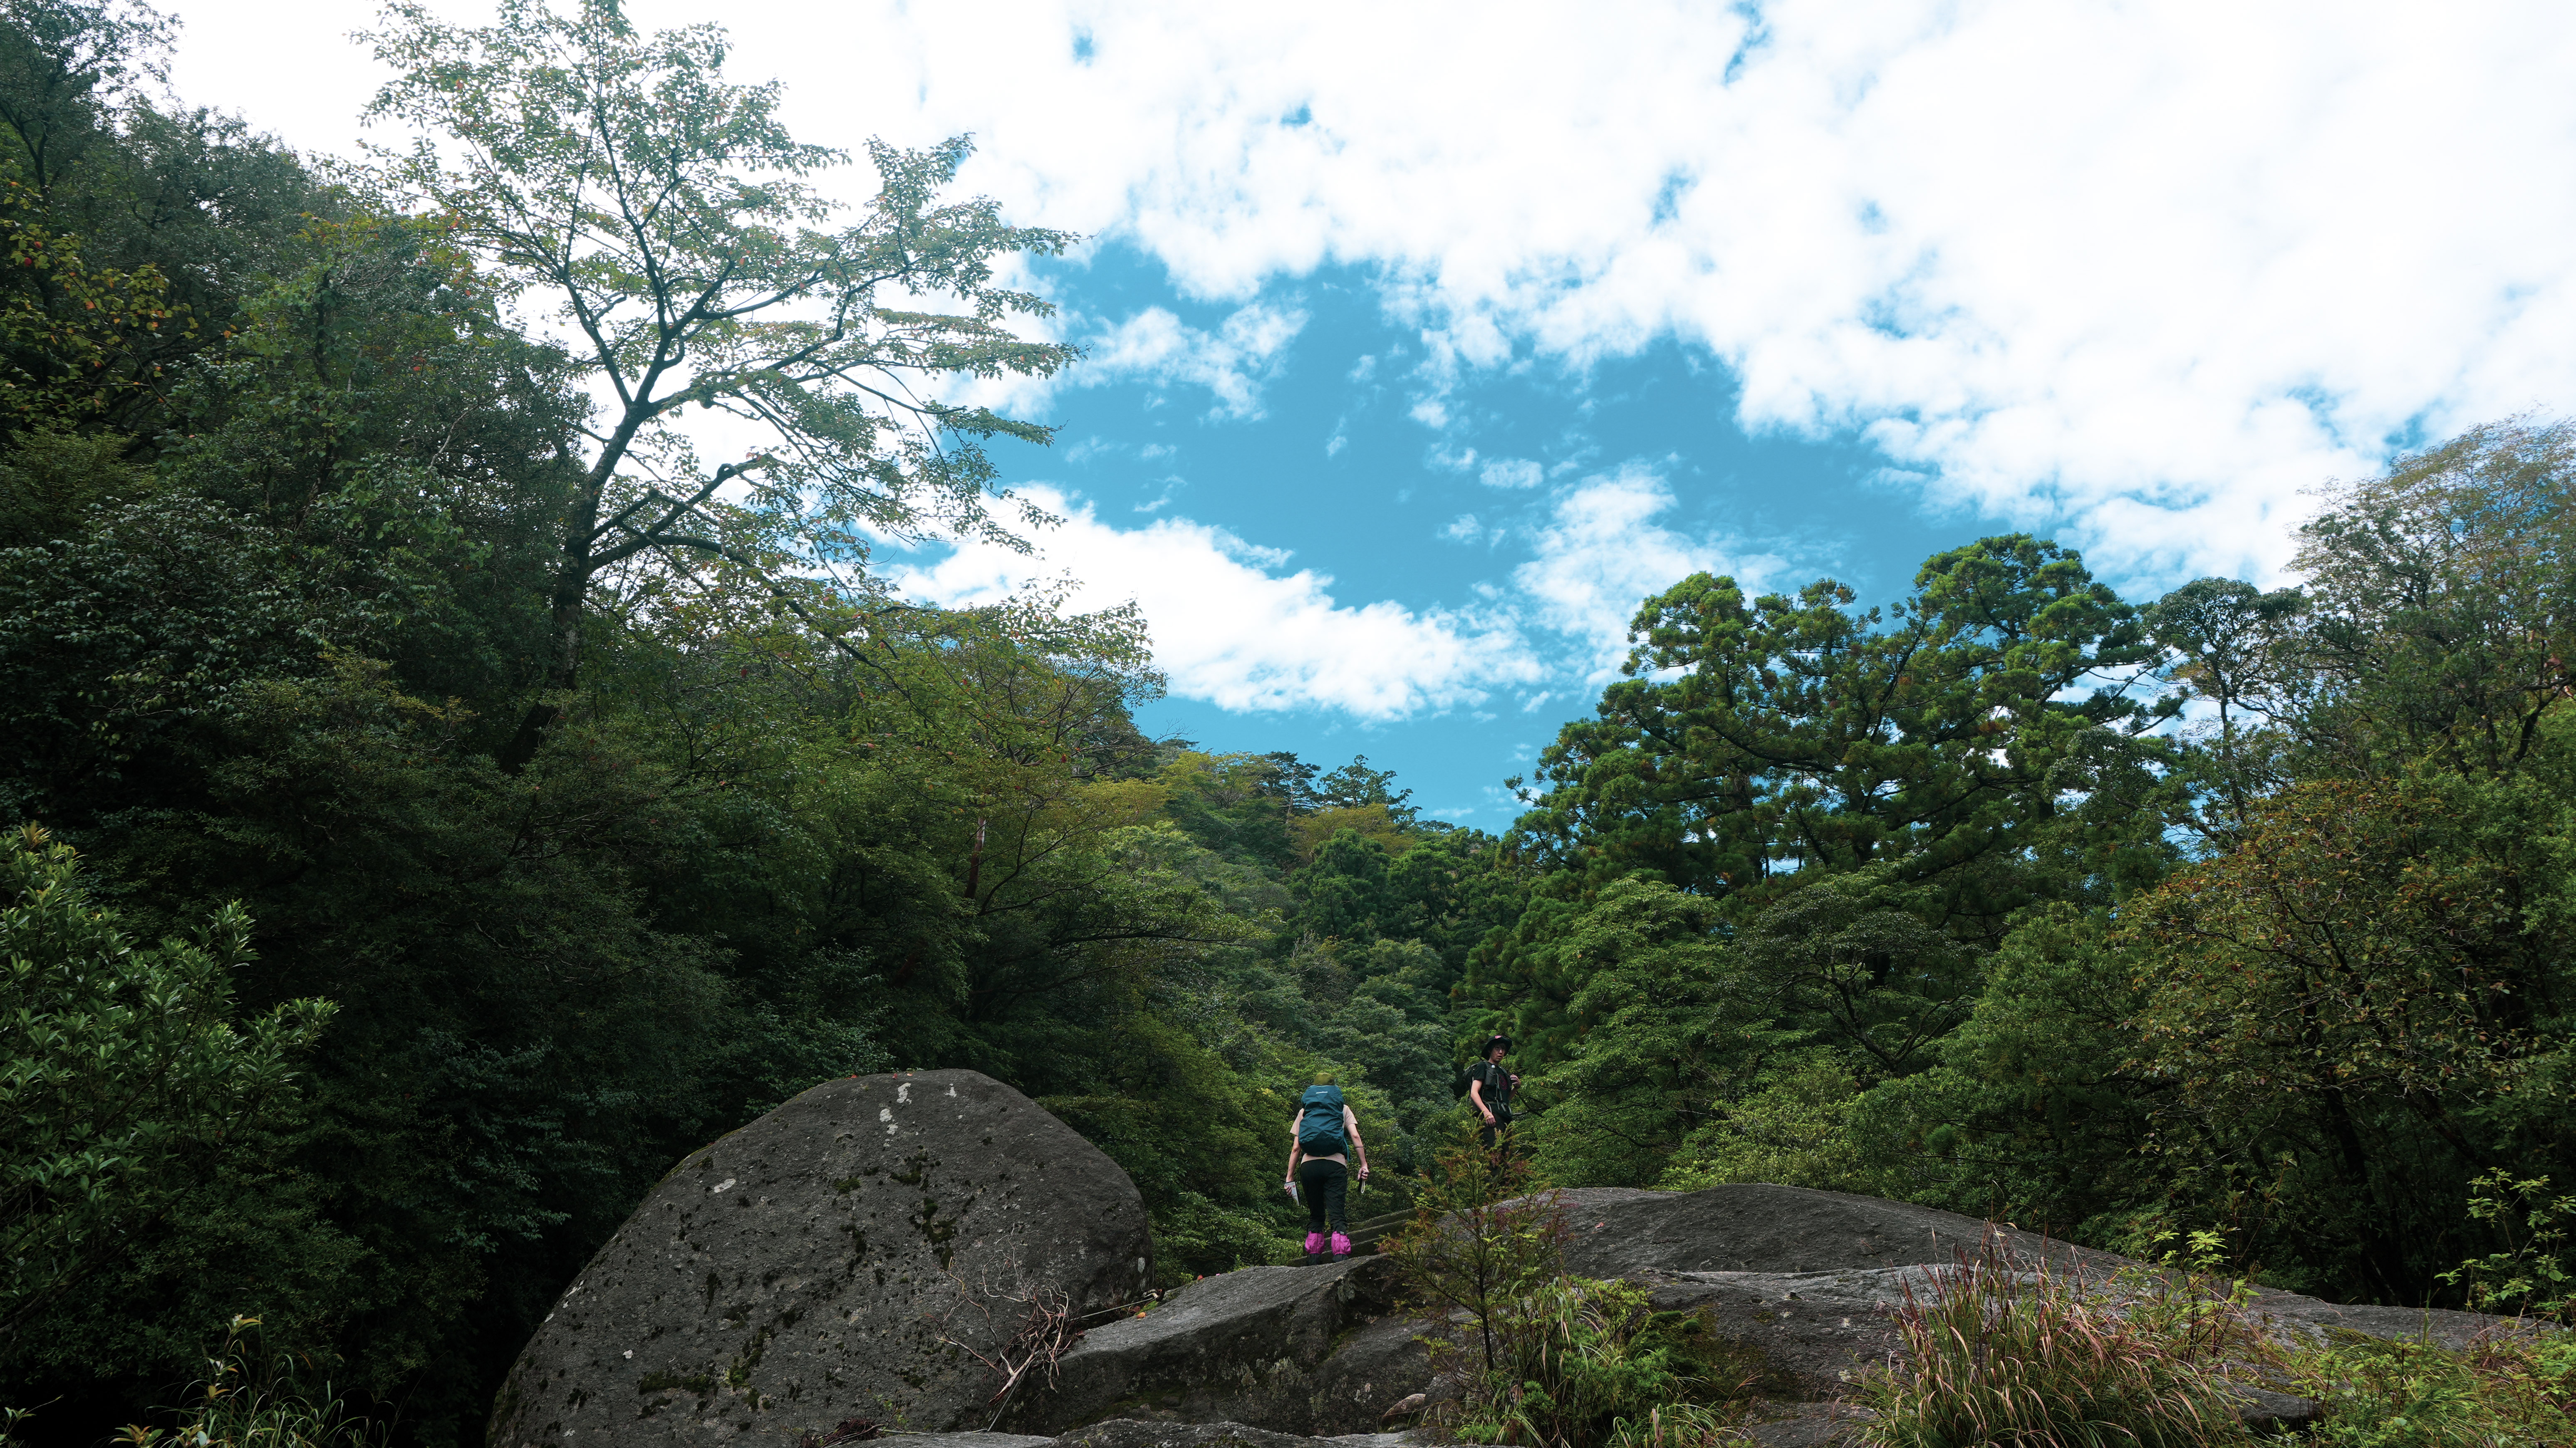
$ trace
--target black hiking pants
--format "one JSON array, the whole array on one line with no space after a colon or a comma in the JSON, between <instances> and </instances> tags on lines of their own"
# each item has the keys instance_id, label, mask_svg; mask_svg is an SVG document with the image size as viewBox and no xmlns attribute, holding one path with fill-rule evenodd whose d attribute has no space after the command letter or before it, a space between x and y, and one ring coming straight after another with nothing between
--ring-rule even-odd
<instances>
[{"instance_id":1,"label":"black hiking pants","mask_svg":"<svg viewBox=\"0 0 2576 1448\"><path fill-rule=\"evenodd\" d=\"M1298 1175L1308 1215L1309 1233L1325 1232L1328 1217L1331 1231L1347 1233L1346 1196L1348 1173L1343 1162L1308 1160L1300 1163Z\"/></svg>"}]
</instances>

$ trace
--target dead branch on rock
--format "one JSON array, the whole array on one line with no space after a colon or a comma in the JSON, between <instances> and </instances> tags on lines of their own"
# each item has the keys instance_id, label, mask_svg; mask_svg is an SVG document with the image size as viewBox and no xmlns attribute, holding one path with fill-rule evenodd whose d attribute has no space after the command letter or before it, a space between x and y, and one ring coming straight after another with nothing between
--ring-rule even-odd
<instances>
[{"instance_id":1,"label":"dead branch on rock","mask_svg":"<svg viewBox=\"0 0 2576 1448\"><path fill-rule=\"evenodd\" d=\"M954 1306L941 1318L941 1341L985 1366L994 1375L995 1385L987 1400L994 1410L986 1430L998 1423L1016 1389L1035 1371L1043 1370L1047 1386L1053 1387L1061 1358L1083 1337L1067 1293L1035 1284L1016 1259L1004 1264L1011 1281L998 1289L987 1273L971 1286L959 1272L942 1269L960 1289L959 1307L972 1308L983 1321L982 1340L995 1346L980 1347L947 1329L957 1310Z\"/></svg>"}]
</instances>

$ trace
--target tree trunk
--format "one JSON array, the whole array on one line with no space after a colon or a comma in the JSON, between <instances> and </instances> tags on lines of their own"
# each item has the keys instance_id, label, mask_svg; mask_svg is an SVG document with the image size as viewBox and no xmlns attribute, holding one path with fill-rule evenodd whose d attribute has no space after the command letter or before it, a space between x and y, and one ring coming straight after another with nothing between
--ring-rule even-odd
<instances>
[{"instance_id":1,"label":"tree trunk","mask_svg":"<svg viewBox=\"0 0 2576 1448\"><path fill-rule=\"evenodd\" d=\"M586 488L565 537L564 558L550 601L549 652L539 695L524 714L516 732L495 759L504 772L515 776L531 761L562 713L550 696L573 687L578 675L587 592L592 573L591 544L597 521L599 489L595 486Z\"/></svg>"}]
</instances>

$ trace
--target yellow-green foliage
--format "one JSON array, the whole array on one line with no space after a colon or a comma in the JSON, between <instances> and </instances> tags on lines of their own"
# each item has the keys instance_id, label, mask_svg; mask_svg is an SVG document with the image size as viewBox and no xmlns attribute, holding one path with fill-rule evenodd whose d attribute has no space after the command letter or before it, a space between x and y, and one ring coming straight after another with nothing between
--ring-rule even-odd
<instances>
[{"instance_id":1,"label":"yellow-green foliage","mask_svg":"<svg viewBox=\"0 0 2576 1448\"><path fill-rule=\"evenodd\" d=\"M322 1363L316 1358L264 1352L258 1340L259 1318L235 1316L220 1349L204 1363L206 1376L195 1384L190 1400L179 1407L177 1426L167 1429L131 1424L114 1440L125 1448L375 1448L390 1437L386 1426L352 1414L327 1378L309 1382Z\"/></svg>"},{"instance_id":2,"label":"yellow-green foliage","mask_svg":"<svg viewBox=\"0 0 2576 1448\"><path fill-rule=\"evenodd\" d=\"M2428 1342L2341 1336L2333 1345L2289 1356L2284 1381L2291 1390L2318 1400L2323 1412L2313 1431L2314 1442L2340 1448L2561 1448L2576 1443L2576 1339L2563 1333L2537 1338L2509 1329L2478 1340L2465 1351L2452 1351Z\"/></svg>"}]
</instances>

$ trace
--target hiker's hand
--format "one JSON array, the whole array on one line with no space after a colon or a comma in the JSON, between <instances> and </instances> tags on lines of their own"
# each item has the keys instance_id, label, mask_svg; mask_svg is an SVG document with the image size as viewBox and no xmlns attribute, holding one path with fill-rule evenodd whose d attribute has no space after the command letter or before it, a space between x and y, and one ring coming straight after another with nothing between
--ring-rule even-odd
<instances>
[{"instance_id":1,"label":"hiker's hand","mask_svg":"<svg viewBox=\"0 0 2576 1448\"><path fill-rule=\"evenodd\" d=\"M1370 1175L1370 1169L1364 1162L1358 1169L1358 1175L1362 1181L1366 1181Z\"/></svg>"},{"instance_id":2,"label":"hiker's hand","mask_svg":"<svg viewBox=\"0 0 2576 1448\"><path fill-rule=\"evenodd\" d=\"M1489 1127L1495 1125L1495 1118L1493 1114L1490 1110L1486 1110L1482 1112L1484 1123Z\"/></svg>"}]
</instances>

